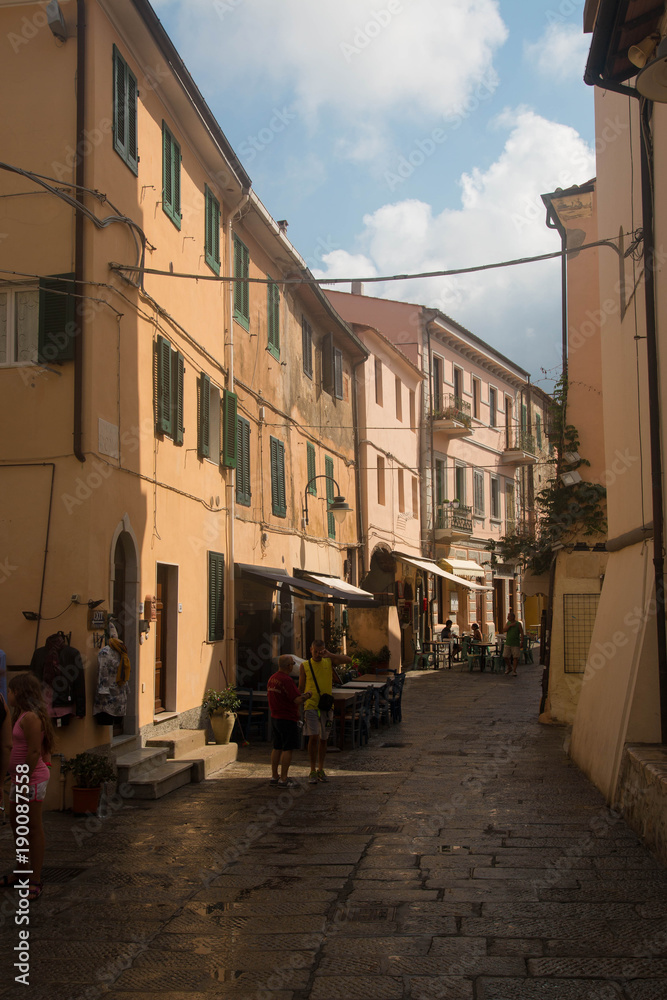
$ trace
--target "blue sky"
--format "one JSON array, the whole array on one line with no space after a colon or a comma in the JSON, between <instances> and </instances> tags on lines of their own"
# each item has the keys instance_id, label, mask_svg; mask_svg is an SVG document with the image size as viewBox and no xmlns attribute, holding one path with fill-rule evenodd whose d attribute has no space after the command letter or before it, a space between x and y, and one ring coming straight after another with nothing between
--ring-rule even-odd
<instances>
[{"instance_id":1,"label":"blue sky","mask_svg":"<svg viewBox=\"0 0 667 1000\"><path fill-rule=\"evenodd\" d=\"M540 194L594 177L593 93L582 81L590 37L582 35L583 0L153 0L154 7L251 177L256 192L275 219L288 219L290 240L319 277L365 277L469 266L558 250L559 238L545 227ZM560 326L559 264L551 261L473 276L368 285L367 293L435 305L527 369L539 383L542 368L553 372L559 364Z\"/></svg>"}]
</instances>

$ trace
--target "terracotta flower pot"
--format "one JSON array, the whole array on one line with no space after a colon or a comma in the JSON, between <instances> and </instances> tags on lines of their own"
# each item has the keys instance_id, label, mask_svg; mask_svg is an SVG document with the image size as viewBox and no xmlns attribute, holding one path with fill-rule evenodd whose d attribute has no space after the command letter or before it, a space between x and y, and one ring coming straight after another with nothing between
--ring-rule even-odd
<instances>
[{"instance_id":1,"label":"terracotta flower pot","mask_svg":"<svg viewBox=\"0 0 667 1000\"><path fill-rule=\"evenodd\" d=\"M236 718L236 714L221 710L215 710L210 715L211 726L216 744L229 744Z\"/></svg>"},{"instance_id":2,"label":"terracotta flower pot","mask_svg":"<svg viewBox=\"0 0 667 1000\"><path fill-rule=\"evenodd\" d=\"M96 813L98 808L101 794L101 786L94 788L85 788L76 786L72 788L72 808L74 813L82 814L89 813Z\"/></svg>"}]
</instances>

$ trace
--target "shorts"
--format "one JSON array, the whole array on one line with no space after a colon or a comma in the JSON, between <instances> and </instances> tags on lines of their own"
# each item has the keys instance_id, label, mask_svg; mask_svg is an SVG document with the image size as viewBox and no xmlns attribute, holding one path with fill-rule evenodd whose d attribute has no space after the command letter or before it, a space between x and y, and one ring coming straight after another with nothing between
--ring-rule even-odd
<instances>
[{"instance_id":1,"label":"shorts","mask_svg":"<svg viewBox=\"0 0 667 1000\"><path fill-rule=\"evenodd\" d=\"M32 782L29 783L28 801L43 802L46 794L48 780L36 783ZM17 801L16 789L17 787L16 783L12 781L10 785L9 799L11 803ZM22 800L25 801L25 797L22 793Z\"/></svg>"},{"instance_id":2,"label":"shorts","mask_svg":"<svg viewBox=\"0 0 667 1000\"><path fill-rule=\"evenodd\" d=\"M321 712L316 709L312 709L304 711L304 735L309 736L319 736L321 740L327 740L332 730L333 714L333 709L326 712Z\"/></svg>"},{"instance_id":3,"label":"shorts","mask_svg":"<svg viewBox=\"0 0 667 1000\"><path fill-rule=\"evenodd\" d=\"M503 649L503 658L508 659L514 658L519 659L521 650L520 646L509 646L505 645Z\"/></svg>"},{"instance_id":4,"label":"shorts","mask_svg":"<svg viewBox=\"0 0 667 1000\"><path fill-rule=\"evenodd\" d=\"M299 749L300 745L300 733L297 721L289 719L282 719L272 718L273 740L273 747L275 750L288 751Z\"/></svg>"}]
</instances>

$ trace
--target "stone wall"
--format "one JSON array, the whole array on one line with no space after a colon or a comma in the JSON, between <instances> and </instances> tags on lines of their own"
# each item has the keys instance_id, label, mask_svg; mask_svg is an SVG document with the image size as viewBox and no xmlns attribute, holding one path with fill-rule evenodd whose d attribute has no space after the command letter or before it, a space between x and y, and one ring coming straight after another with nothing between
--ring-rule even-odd
<instances>
[{"instance_id":1,"label":"stone wall","mask_svg":"<svg viewBox=\"0 0 667 1000\"><path fill-rule=\"evenodd\" d=\"M616 792L617 805L629 826L640 836L663 864L667 865L667 746L656 744L625 745Z\"/></svg>"}]
</instances>

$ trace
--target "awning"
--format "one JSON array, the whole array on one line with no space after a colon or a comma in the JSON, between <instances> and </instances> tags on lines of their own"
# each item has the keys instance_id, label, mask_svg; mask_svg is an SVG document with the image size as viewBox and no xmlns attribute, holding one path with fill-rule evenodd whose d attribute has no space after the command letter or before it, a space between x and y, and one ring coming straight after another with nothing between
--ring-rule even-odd
<instances>
[{"instance_id":1,"label":"awning","mask_svg":"<svg viewBox=\"0 0 667 1000\"><path fill-rule=\"evenodd\" d=\"M441 577L468 589L479 591L489 589L480 585L461 578L444 570L434 562L406 556L399 552L392 552L395 558Z\"/></svg>"},{"instance_id":2,"label":"awning","mask_svg":"<svg viewBox=\"0 0 667 1000\"><path fill-rule=\"evenodd\" d=\"M357 587L340 578L307 572L303 571L304 575L303 577L304 581L313 581L318 585L324 586L335 596L342 601L347 603L374 602L375 600L374 595L370 592ZM298 581L302 577L296 577Z\"/></svg>"},{"instance_id":3,"label":"awning","mask_svg":"<svg viewBox=\"0 0 667 1000\"><path fill-rule=\"evenodd\" d=\"M448 558L440 560L453 572L460 576L475 577L484 577L485 573L484 568L473 561Z\"/></svg>"}]
</instances>

